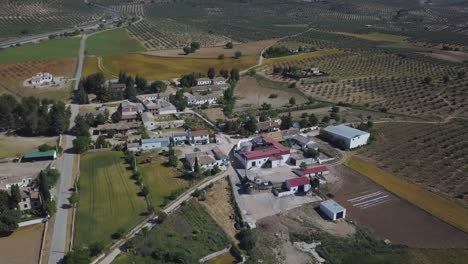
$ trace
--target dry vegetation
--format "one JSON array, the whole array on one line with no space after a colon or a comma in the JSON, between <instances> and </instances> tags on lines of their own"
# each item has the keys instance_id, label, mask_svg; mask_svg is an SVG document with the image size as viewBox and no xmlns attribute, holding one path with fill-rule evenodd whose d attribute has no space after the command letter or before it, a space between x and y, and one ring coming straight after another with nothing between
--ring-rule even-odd
<instances>
[{"instance_id":1,"label":"dry vegetation","mask_svg":"<svg viewBox=\"0 0 468 264\"><path fill-rule=\"evenodd\" d=\"M0 158L7 158L18 157L28 151L37 150L38 145L44 144L55 145L57 138L55 137L23 137L4 134L6 133L0 133Z\"/></svg>"},{"instance_id":2,"label":"dry vegetation","mask_svg":"<svg viewBox=\"0 0 468 264\"><path fill-rule=\"evenodd\" d=\"M233 206L231 203L231 188L229 184L227 179L222 179L224 180L219 181L213 185L206 195L206 200L202 203L205 205L207 210L210 215L231 239L235 241L235 235L237 232L234 226L235 222L234 218L235 214Z\"/></svg>"},{"instance_id":3,"label":"dry vegetation","mask_svg":"<svg viewBox=\"0 0 468 264\"><path fill-rule=\"evenodd\" d=\"M0 240L0 263L10 263L33 264L38 263L41 246L42 236L44 228L44 224L38 224L30 226L21 228L17 230L11 235L7 237L2 237Z\"/></svg>"},{"instance_id":4,"label":"dry vegetation","mask_svg":"<svg viewBox=\"0 0 468 264\"><path fill-rule=\"evenodd\" d=\"M66 58L62 59L57 59L41 61L35 61L11 64L0 64L0 77L2 81L0 84L0 93L8 93L17 97L32 96L55 99L66 100L70 97L70 90L67 88L29 88L23 87L23 81L31 77L39 72L48 72L56 76L63 76L71 79L74 74L76 63L76 58Z\"/></svg>"}]
</instances>

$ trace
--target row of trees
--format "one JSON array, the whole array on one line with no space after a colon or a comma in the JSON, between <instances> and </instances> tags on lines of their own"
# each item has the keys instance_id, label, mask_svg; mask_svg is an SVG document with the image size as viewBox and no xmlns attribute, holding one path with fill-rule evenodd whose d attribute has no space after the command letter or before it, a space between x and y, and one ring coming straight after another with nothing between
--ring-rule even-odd
<instances>
[{"instance_id":1,"label":"row of trees","mask_svg":"<svg viewBox=\"0 0 468 264\"><path fill-rule=\"evenodd\" d=\"M105 76L101 73L92 74L80 81L79 88L77 94L77 99L80 104L85 104L89 103L88 96L91 93L96 95L96 100L102 102L115 101L124 99L128 99L131 101L135 101L138 94L153 93L160 93L165 91L167 87L165 83L161 81L156 81L150 84L148 82L145 78L138 76L133 77L125 72L120 72L118 78L118 84L125 84L125 90L111 89L111 83L106 84Z\"/></svg>"},{"instance_id":2,"label":"row of trees","mask_svg":"<svg viewBox=\"0 0 468 264\"><path fill-rule=\"evenodd\" d=\"M12 189L12 196L5 190L0 190L0 234L7 234L13 231L18 227L17 225L20 215L20 211L15 209L19 201L17 201L18 197L16 197L16 192L13 192L13 186ZM21 197L19 195L19 200Z\"/></svg>"},{"instance_id":3,"label":"row of trees","mask_svg":"<svg viewBox=\"0 0 468 264\"><path fill-rule=\"evenodd\" d=\"M0 95L0 128L5 129L13 129L19 134L25 136L56 136L63 133L68 130L69 124L69 120L71 113L69 108L66 108L65 104L62 102L46 99L41 100L33 97L24 97L18 102L15 97L7 94Z\"/></svg>"},{"instance_id":4,"label":"row of trees","mask_svg":"<svg viewBox=\"0 0 468 264\"><path fill-rule=\"evenodd\" d=\"M201 73L190 73L192 74L187 74L182 76L180 79L180 83L182 87L189 87L197 85L197 79L202 77L205 76ZM223 68L218 71L218 76L224 77L225 79L229 79L233 80L238 81L240 76L239 74L239 70L236 68L231 69L230 71L226 69ZM206 76L211 79L212 79L216 76L216 72L215 68L211 67L210 67L207 72Z\"/></svg>"}]
</instances>

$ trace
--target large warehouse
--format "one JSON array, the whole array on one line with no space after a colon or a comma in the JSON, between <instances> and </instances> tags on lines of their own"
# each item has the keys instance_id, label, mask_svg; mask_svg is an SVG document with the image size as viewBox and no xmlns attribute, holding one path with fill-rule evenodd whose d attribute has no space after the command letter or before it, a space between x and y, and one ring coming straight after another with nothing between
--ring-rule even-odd
<instances>
[{"instance_id":1,"label":"large warehouse","mask_svg":"<svg viewBox=\"0 0 468 264\"><path fill-rule=\"evenodd\" d=\"M340 219L345 218L346 216L346 209L337 203L333 200L329 199L331 200L327 200L320 203L320 210L329 218L334 221Z\"/></svg>"},{"instance_id":2,"label":"large warehouse","mask_svg":"<svg viewBox=\"0 0 468 264\"><path fill-rule=\"evenodd\" d=\"M363 131L344 125L340 125L336 126L330 126L326 127L323 131L325 133L329 136L331 140L339 140L343 142L347 149L351 149L359 147L367 144L369 140L370 134L367 132Z\"/></svg>"}]
</instances>

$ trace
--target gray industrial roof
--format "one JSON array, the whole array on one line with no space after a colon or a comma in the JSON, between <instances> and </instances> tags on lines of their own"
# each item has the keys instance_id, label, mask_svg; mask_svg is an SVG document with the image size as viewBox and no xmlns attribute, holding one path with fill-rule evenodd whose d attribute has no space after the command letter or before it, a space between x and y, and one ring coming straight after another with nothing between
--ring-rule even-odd
<instances>
[{"instance_id":1,"label":"gray industrial roof","mask_svg":"<svg viewBox=\"0 0 468 264\"><path fill-rule=\"evenodd\" d=\"M323 201L320 205L326 208L332 212L336 214L337 213L341 212L345 210L345 208L340 205L333 200L332 199L328 199L330 200Z\"/></svg>"},{"instance_id":2,"label":"gray industrial roof","mask_svg":"<svg viewBox=\"0 0 468 264\"><path fill-rule=\"evenodd\" d=\"M342 136L342 137L349 138L351 139L355 137L365 135L370 133L363 131L344 125L339 125L337 126L329 126L324 129L327 132Z\"/></svg>"}]
</instances>

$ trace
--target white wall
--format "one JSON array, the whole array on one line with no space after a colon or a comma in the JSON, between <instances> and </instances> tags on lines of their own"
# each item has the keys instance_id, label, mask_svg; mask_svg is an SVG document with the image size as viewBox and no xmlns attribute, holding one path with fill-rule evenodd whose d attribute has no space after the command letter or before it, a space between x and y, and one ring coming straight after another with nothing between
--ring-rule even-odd
<instances>
[{"instance_id":1,"label":"white wall","mask_svg":"<svg viewBox=\"0 0 468 264\"><path fill-rule=\"evenodd\" d=\"M336 219L336 214L335 214L327 208L321 204L320 205L320 210L328 217L334 221L338 219ZM343 212L343 217L341 218L345 218L346 216L346 209L344 209Z\"/></svg>"},{"instance_id":2,"label":"white wall","mask_svg":"<svg viewBox=\"0 0 468 264\"><path fill-rule=\"evenodd\" d=\"M356 148L360 146L366 145L368 142L370 135L371 134L365 134L351 139L348 146L349 146L350 149Z\"/></svg>"}]
</instances>

